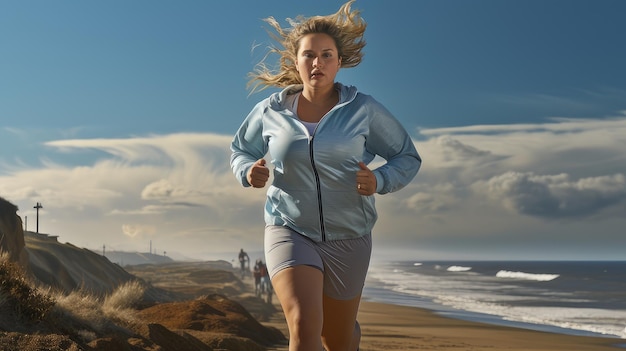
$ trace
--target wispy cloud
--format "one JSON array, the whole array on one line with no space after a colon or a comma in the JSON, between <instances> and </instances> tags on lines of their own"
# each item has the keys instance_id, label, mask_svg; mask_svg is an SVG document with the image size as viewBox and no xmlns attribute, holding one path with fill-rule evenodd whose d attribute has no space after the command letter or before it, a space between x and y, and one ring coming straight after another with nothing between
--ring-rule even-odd
<instances>
[{"instance_id":1,"label":"wispy cloud","mask_svg":"<svg viewBox=\"0 0 626 351\"><path fill-rule=\"evenodd\" d=\"M417 132L425 136L435 136L451 134L482 134L505 133L509 134L523 132L533 133L544 132L548 132L554 134L572 132L588 132L598 130L605 132L610 132L609 128L617 128L622 131L626 126L626 111L622 111L621 113L615 116L602 119L593 118L574 118L554 117L547 119L551 122L545 123L505 124L475 125L455 127L437 128L422 129Z\"/></svg>"}]
</instances>

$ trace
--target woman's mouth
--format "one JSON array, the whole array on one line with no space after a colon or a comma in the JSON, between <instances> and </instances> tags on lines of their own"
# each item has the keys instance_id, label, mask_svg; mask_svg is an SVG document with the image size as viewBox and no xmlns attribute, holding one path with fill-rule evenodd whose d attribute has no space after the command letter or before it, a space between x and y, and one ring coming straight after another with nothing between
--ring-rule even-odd
<instances>
[{"instance_id":1,"label":"woman's mouth","mask_svg":"<svg viewBox=\"0 0 626 351\"><path fill-rule=\"evenodd\" d=\"M325 75L321 72L319 71L315 71L311 73L310 78L313 79L318 78L323 76Z\"/></svg>"}]
</instances>

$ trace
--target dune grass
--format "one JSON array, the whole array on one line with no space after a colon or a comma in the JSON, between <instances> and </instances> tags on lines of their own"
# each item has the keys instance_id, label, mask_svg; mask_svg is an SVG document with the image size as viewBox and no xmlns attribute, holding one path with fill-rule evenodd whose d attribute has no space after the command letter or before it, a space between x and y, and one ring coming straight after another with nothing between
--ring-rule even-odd
<instances>
[{"instance_id":1,"label":"dune grass","mask_svg":"<svg viewBox=\"0 0 626 351\"><path fill-rule=\"evenodd\" d=\"M107 332L129 330L136 322L136 312L134 308L141 300L146 289L139 281L130 281L121 285L109 295L101 297L83 290L77 290L67 293L55 290L48 287L39 287L27 279L22 269L15 263L7 259L8 255L0 253L0 311L9 311L14 316L19 316L21 325L37 325L43 322L52 325L62 326L65 332L76 335L87 341ZM4 320L4 325L9 324L13 321Z\"/></svg>"},{"instance_id":2,"label":"dune grass","mask_svg":"<svg viewBox=\"0 0 626 351\"><path fill-rule=\"evenodd\" d=\"M0 308L12 310L18 316L22 316L31 321L43 321L54 306L54 301L51 297L41 293L38 289L32 287L30 283L26 278L20 266L16 263L9 260L7 253L0 253Z\"/></svg>"}]
</instances>

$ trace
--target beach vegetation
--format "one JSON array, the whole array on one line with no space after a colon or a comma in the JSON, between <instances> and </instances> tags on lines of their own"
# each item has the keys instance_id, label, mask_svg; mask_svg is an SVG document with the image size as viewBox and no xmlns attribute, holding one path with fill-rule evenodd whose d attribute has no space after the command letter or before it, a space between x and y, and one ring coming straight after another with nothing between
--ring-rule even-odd
<instances>
[{"instance_id":1,"label":"beach vegetation","mask_svg":"<svg viewBox=\"0 0 626 351\"><path fill-rule=\"evenodd\" d=\"M54 289L50 287L40 287L30 280L18 264L9 260L7 254L0 254L0 312L1 310L0 325L9 330L11 325L20 329L30 329L34 331L55 326L70 335L75 335L85 341L90 341L105 333L112 332L127 332L137 324L135 307L141 300L145 291L144 285L137 281L130 281L121 285L110 294L102 297L82 289L66 293Z\"/></svg>"},{"instance_id":2,"label":"beach vegetation","mask_svg":"<svg viewBox=\"0 0 626 351\"><path fill-rule=\"evenodd\" d=\"M22 316L32 321L40 321L44 320L54 306L55 302L51 297L41 293L38 289L33 287L27 279L21 268L17 263L10 261L7 254L3 252L0 255L0 309L6 313L2 313L3 316L9 315Z\"/></svg>"},{"instance_id":3,"label":"beach vegetation","mask_svg":"<svg viewBox=\"0 0 626 351\"><path fill-rule=\"evenodd\" d=\"M134 306L139 302L143 295L145 288L139 283L135 281L131 281L118 287L114 292L103 298L82 290L75 290L68 294L58 293L55 294L56 306L55 311L60 315L66 318L85 325L95 332L103 333L111 330L115 330L132 327L136 321Z\"/></svg>"}]
</instances>

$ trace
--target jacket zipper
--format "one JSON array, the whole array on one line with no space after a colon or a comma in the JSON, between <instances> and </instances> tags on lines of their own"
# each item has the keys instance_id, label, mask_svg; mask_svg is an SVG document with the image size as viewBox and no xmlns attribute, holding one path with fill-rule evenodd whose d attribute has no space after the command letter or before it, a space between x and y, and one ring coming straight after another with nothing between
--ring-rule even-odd
<instances>
[{"instance_id":1,"label":"jacket zipper","mask_svg":"<svg viewBox=\"0 0 626 351\"><path fill-rule=\"evenodd\" d=\"M321 187L319 176L315 163L314 158L313 142L314 140L315 134L310 136L309 143L309 152L312 169L314 173L316 184L317 194L318 206L320 225L321 237L321 241L326 241L325 224L323 212L322 202Z\"/></svg>"},{"instance_id":2,"label":"jacket zipper","mask_svg":"<svg viewBox=\"0 0 626 351\"><path fill-rule=\"evenodd\" d=\"M318 205L319 216L320 224L321 240L322 242L326 241L325 221L324 218L322 202L321 185L319 174L316 167L314 157L314 149L313 144L315 136L320 124L330 113L342 106L353 100L352 98L350 101L339 103L335 106L329 111L321 118L312 135L309 136L309 153L311 165L314 173L316 185ZM306 127L302 127L306 130Z\"/></svg>"}]
</instances>

